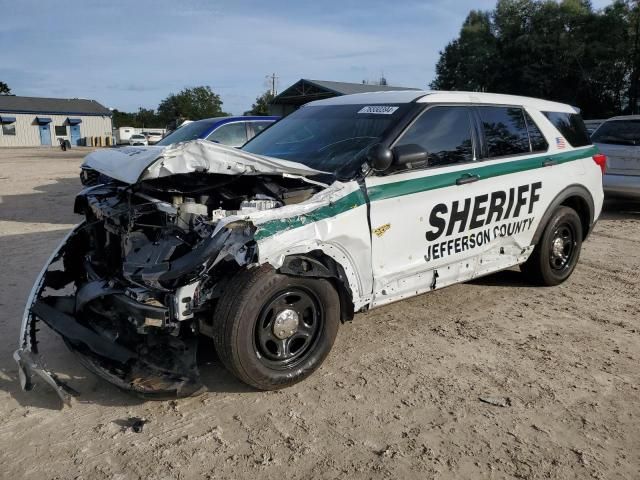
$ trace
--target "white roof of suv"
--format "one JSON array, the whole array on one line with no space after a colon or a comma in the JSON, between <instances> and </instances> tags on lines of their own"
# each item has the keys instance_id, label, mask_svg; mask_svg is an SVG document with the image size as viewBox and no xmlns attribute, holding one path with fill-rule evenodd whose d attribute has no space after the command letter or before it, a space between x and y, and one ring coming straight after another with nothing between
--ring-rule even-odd
<instances>
[{"instance_id":1,"label":"white roof of suv","mask_svg":"<svg viewBox=\"0 0 640 480\"><path fill-rule=\"evenodd\" d=\"M512 105L531 107L543 111L547 111L571 113L578 113L577 109L565 104L527 97L510 95L475 92L447 91L380 91L340 96L308 103L309 106L326 105L371 104L404 103L416 102L421 103L466 103Z\"/></svg>"}]
</instances>

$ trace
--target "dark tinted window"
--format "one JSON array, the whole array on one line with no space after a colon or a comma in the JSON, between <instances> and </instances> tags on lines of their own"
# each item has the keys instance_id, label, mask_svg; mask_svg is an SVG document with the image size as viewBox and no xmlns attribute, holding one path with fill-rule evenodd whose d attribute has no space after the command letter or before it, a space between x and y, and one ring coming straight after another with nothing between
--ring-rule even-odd
<instances>
[{"instance_id":1,"label":"dark tinted window","mask_svg":"<svg viewBox=\"0 0 640 480\"><path fill-rule=\"evenodd\" d=\"M419 145L429 153L429 166L443 165L455 163L472 161L473 154L469 114L467 107L434 107L422 114L400 139L395 145L402 145L415 144Z\"/></svg>"},{"instance_id":2,"label":"dark tinted window","mask_svg":"<svg viewBox=\"0 0 640 480\"><path fill-rule=\"evenodd\" d=\"M536 124L525 110L525 116L527 124L531 146L533 152L543 152L548 150L548 143L544 136Z\"/></svg>"},{"instance_id":3,"label":"dark tinted window","mask_svg":"<svg viewBox=\"0 0 640 480\"><path fill-rule=\"evenodd\" d=\"M640 120L612 120L604 123L596 130L592 137L592 141L596 143L624 145L640 145Z\"/></svg>"},{"instance_id":4,"label":"dark tinted window","mask_svg":"<svg viewBox=\"0 0 640 480\"><path fill-rule=\"evenodd\" d=\"M63 125L61 126L56 125L54 128L55 128L55 135L58 136L66 136L67 134L67 130L66 126Z\"/></svg>"},{"instance_id":5,"label":"dark tinted window","mask_svg":"<svg viewBox=\"0 0 640 480\"><path fill-rule=\"evenodd\" d=\"M543 112L544 114L558 130L565 139L574 147L578 147L592 144L588 133L580 114L559 112Z\"/></svg>"},{"instance_id":6,"label":"dark tinted window","mask_svg":"<svg viewBox=\"0 0 640 480\"><path fill-rule=\"evenodd\" d=\"M521 154L530 152L529 136L523 110L521 108L509 107L479 107L478 109L483 127L488 150L488 157L496 157Z\"/></svg>"}]
</instances>

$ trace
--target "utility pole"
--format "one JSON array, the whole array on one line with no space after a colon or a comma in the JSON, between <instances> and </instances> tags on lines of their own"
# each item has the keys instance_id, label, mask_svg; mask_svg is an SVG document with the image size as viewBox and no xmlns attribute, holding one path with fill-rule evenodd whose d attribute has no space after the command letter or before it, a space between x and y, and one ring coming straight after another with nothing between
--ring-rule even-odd
<instances>
[{"instance_id":1,"label":"utility pole","mask_svg":"<svg viewBox=\"0 0 640 480\"><path fill-rule=\"evenodd\" d=\"M276 82L279 77L274 73L270 74L272 75L267 75L266 77L270 84L271 85L270 90L273 97L277 96Z\"/></svg>"}]
</instances>

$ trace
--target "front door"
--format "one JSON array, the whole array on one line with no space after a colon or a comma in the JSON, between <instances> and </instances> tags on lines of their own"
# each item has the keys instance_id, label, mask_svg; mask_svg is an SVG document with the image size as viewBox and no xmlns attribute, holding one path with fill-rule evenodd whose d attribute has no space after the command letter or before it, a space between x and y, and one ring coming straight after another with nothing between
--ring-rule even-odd
<instances>
[{"instance_id":1,"label":"front door","mask_svg":"<svg viewBox=\"0 0 640 480\"><path fill-rule=\"evenodd\" d=\"M51 135L50 128L49 124L41 124L40 126L39 124L39 129L41 145L45 146L46 145L51 145Z\"/></svg>"},{"instance_id":2,"label":"front door","mask_svg":"<svg viewBox=\"0 0 640 480\"><path fill-rule=\"evenodd\" d=\"M70 128L70 141L71 145L76 146L78 146L80 142L80 125L71 125Z\"/></svg>"},{"instance_id":3,"label":"front door","mask_svg":"<svg viewBox=\"0 0 640 480\"><path fill-rule=\"evenodd\" d=\"M370 210L372 233L373 307L459 282L519 263L526 255L543 206L543 174L530 174L531 162L542 168L542 159L528 160L533 153L522 108L478 112L477 108L462 106L433 106L424 112L393 146L418 145L428 152L428 164L413 165L400 172L366 178L366 184L371 204Z\"/></svg>"},{"instance_id":4,"label":"front door","mask_svg":"<svg viewBox=\"0 0 640 480\"><path fill-rule=\"evenodd\" d=\"M455 199L473 195L479 185L456 185L456 180L464 174L475 158L474 139L470 110L464 106L436 106L423 113L397 142L395 146L419 145L429 152L429 165L411 165L402 171L381 176L367 177L366 184L371 204L370 210L372 233L372 267L374 279L374 306L424 292L437 285L438 279L433 272L459 259L468 256L470 252L440 252L439 248L433 251L428 247L444 238L455 237L459 230L466 226L453 218L442 230L440 217L444 216L443 205L450 206ZM457 202L456 207L460 220L467 205ZM473 272L473 264L468 264L469 272Z\"/></svg>"}]
</instances>

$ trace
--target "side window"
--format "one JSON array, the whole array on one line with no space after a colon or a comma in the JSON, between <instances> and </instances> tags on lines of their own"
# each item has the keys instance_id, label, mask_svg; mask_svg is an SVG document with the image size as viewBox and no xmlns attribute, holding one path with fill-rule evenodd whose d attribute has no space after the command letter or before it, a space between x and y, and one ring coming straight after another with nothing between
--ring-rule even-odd
<instances>
[{"instance_id":1,"label":"side window","mask_svg":"<svg viewBox=\"0 0 640 480\"><path fill-rule=\"evenodd\" d=\"M210 141L236 147L242 146L247 140L246 127L245 122L237 122L235 123L230 123L222 125L211 133L206 139Z\"/></svg>"},{"instance_id":2,"label":"side window","mask_svg":"<svg viewBox=\"0 0 640 480\"><path fill-rule=\"evenodd\" d=\"M548 150L549 146L547 141L542 133L539 128L527 112L525 110L525 117L527 124L531 146L533 152L544 152Z\"/></svg>"},{"instance_id":3,"label":"side window","mask_svg":"<svg viewBox=\"0 0 640 480\"><path fill-rule=\"evenodd\" d=\"M2 125L2 131L3 135L7 135L14 136L16 135L16 124L15 122L7 123L3 122Z\"/></svg>"},{"instance_id":4,"label":"side window","mask_svg":"<svg viewBox=\"0 0 640 480\"><path fill-rule=\"evenodd\" d=\"M469 113L467 107L453 107L443 106L432 108L423 113L396 143L396 146L414 144L419 145L428 152L429 166L436 166L473 161L473 148Z\"/></svg>"},{"instance_id":5,"label":"side window","mask_svg":"<svg viewBox=\"0 0 640 480\"><path fill-rule=\"evenodd\" d=\"M544 114L558 130L565 139L574 147L578 147L590 145L591 141L588 132L580 115L575 113L555 112L543 112Z\"/></svg>"},{"instance_id":6,"label":"side window","mask_svg":"<svg viewBox=\"0 0 640 480\"><path fill-rule=\"evenodd\" d=\"M523 109L514 107L478 107L479 114L482 124L487 145L489 158L521 154L530 152L529 135Z\"/></svg>"},{"instance_id":7,"label":"side window","mask_svg":"<svg viewBox=\"0 0 640 480\"><path fill-rule=\"evenodd\" d=\"M66 136L67 134L67 130L66 126L62 125L56 125L55 128L55 135L58 136Z\"/></svg>"},{"instance_id":8,"label":"side window","mask_svg":"<svg viewBox=\"0 0 640 480\"><path fill-rule=\"evenodd\" d=\"M255 135L256 135L269 126L274 122L266 121L256 121L251 123L253 128L254 134Z\"/></svg>"}]
</instances>

